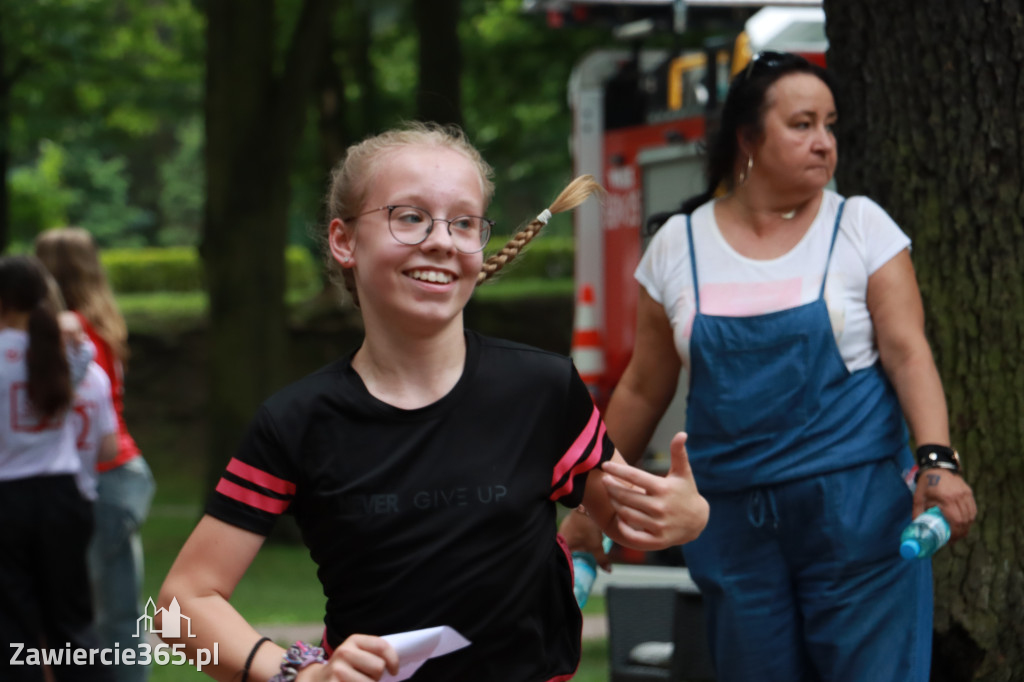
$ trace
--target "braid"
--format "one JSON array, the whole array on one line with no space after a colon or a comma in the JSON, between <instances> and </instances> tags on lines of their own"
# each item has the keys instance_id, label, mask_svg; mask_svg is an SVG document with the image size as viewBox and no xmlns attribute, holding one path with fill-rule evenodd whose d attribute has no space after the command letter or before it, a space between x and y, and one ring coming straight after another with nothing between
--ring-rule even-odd
<instances>
[{"instance_id":1,"label":"braid","mask_svg":"<svg viewBox=\"0 0 1024 682\"><path fill-rule=\"evenodd\" d=\"M573 209L583 203L591 194L603 192L603 188L590 174L577 177L567 186L562 191L549 207L513 236L509 240L499 251L486 259L477 280L478 284L490 278L518 256L529 242L533 239L546 224L552 215Z\"/></svg>"}]
</instances>

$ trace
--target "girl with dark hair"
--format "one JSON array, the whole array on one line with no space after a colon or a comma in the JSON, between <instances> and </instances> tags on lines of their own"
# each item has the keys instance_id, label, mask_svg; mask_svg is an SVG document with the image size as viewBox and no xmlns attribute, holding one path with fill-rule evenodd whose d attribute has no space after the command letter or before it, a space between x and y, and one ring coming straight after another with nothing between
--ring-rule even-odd
<instances>
[{"instance_id":1,"label":"girl with dark hair","mask_svg":"<svg viewBox=\"0 0 1024 682\"><path fill-rule=\"evenodd\" d=\"M932 631L931 562L903 560L898 551L901 530L923 509L939 505L957 539L965 536L977 512L971 490L960 475L958 457L951 447L943 389L924 332L922 305L909 253L909 239L879 205L865 197L843 197L827 188L836 166L836 88L830 74L795 54L762 52L732 83L708 157L708 192L690 201L656 233L635 273L640 285L635 352L604 413L609 432L629 462L638 460L675 392L680 368L688 370L687 443L695 479L711 505L710 523L700 538L682 548L690 573L702 591L719 681L866 680L900 682L928 680ZM585 547L604 558L595 531L572 517L562 528L572 548ZM915 458L908 447L908 424L923 475L911 492Z\"/></svg>"},{"instance_id":2,"label":"girl with dark hair","mask_svg":"<svg viewBox=\"0 0 1024 682\"><path fill-rule=\"evenodd\" d=\"M93 352L89 344L72 342L66 350L56 310L52 306L44 268L31 257L4 257L0 259L0 641L29 650L51 649L86 650L100 648L92 626L93 613L86 567L86 547L92 533L93 517L91 506L81 495L75 480L80 466L69 409L73 398L73 386L84 376ZM0 656L0 677L5 680L44 680L43 666L38 661L14 665L11 650ZM98 664L74 665L67 661L51 668L56 680L103 680L114 679Z\"/></svg>"}]
</instances>

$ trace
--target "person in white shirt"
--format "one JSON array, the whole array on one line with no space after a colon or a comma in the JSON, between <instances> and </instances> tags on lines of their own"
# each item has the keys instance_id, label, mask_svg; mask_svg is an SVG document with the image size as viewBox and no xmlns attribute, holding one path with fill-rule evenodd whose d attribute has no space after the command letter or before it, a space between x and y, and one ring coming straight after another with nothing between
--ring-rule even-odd
<instances>
[{"instance_id":1,"label":"person in white shirt","mask_svg":"<svg viewBox=\"0 0 1024 682\"><path fill-rule=\"evenodd\" d=\"M50 301L44 268L32 257L4 257L0 259L0 640L25 650L63 649L72 651L98 649L86 565L86 550L93 524L91 504L80 493L75 479L81 469L70 412L76 379L80 379L92 358L91 345L72 343L66 350L56 311ZM100 661L50 666L55 680L113 680ZM0 680L44 680L42 665L17 664L17 656L0 655Z\"/></svg>"}]
</instances>

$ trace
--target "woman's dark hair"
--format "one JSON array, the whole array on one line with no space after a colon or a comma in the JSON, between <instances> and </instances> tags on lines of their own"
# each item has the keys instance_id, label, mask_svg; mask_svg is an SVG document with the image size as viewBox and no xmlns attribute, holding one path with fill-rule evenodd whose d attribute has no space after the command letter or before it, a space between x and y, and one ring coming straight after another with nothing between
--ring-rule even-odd
<instances>
[{"instance_id":1,"label":"woman's dark hair","mask_svg":"<svg viewBox=\"0 0 1024 682\"><path fill-rule=\"evenodd\" d=\"M684 201L680 209L681 213L689 213L715 196L720 187L729 190L733 189L733 172L739 151L737 140L738 134L742 131L754 138L759 138L763 131L764 116L767 106L767 93L770 87L781 78L792 74L804 73L819 77L829 88L838 109L838 86L832 74L825 69L796 54L780 52L762 52L754 56L746 68L734 78L719 116L717 127L710 139L707 150L706 172L707 186L705 192Z\"/></svg>"},{"instance_id":2,"label":"woman's dark hair","mask_svg":"<svg viewBox=\"0 0 1024 682\"><path fill-rule=\"evenodd\" d=\"M46 273L40 262L32 256L0 257L0 310L28 313L28 327L29 345L26 355L28 398L40 417L49 418L68 408L73 396L68 362L64 350L61 333L55 311L50 302Z\"/></svg>"}]
</instances>

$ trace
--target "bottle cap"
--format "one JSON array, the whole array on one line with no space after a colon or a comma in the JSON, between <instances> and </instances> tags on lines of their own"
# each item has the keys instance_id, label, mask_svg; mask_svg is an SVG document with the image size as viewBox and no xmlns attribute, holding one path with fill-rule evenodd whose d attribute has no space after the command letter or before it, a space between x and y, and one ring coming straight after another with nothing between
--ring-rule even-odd
<instances>
[{"instance_id":1,"label":"bottle cap","mask_svg":"<svg viewBox=\"0 0 1024 682\"><path fill-rule=\"evenodd\" d=\"M902 542L900 548L900 555L905 559L912 559L917 558L921 550L920 543L915 539L907 539Z\"/></svg>"}]
</instances>

